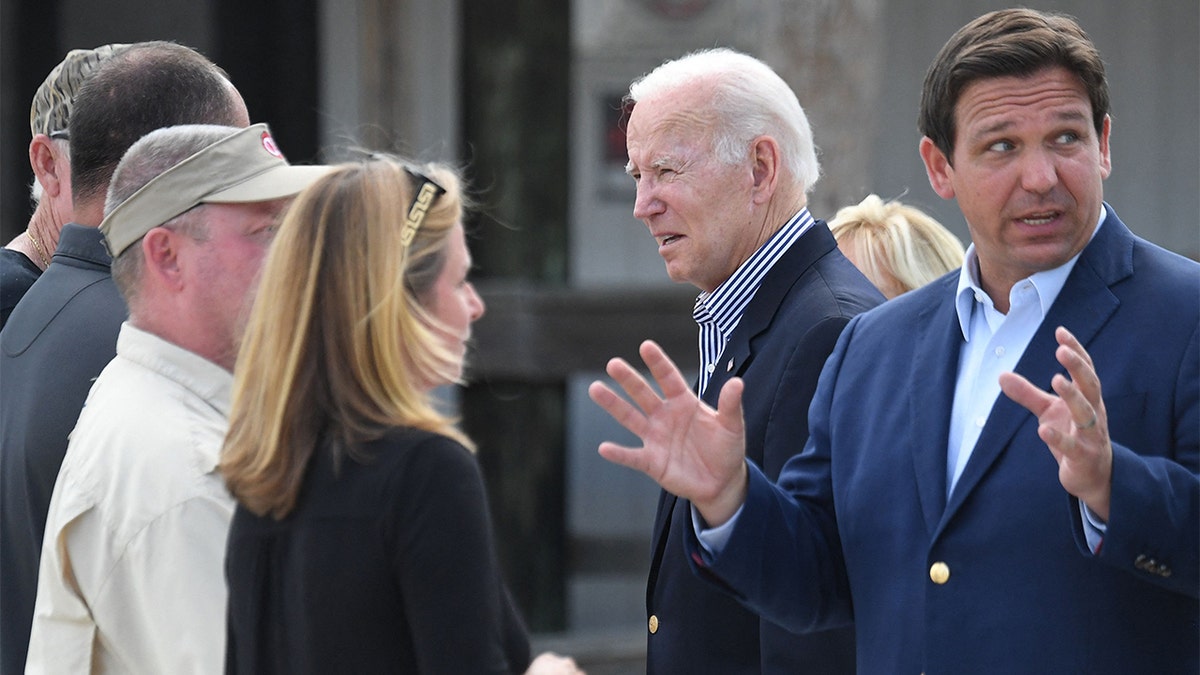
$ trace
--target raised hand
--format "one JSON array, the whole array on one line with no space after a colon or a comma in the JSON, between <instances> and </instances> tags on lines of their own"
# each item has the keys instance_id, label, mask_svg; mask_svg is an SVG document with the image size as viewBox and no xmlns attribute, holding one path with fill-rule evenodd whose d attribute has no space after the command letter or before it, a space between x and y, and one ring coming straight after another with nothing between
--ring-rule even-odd
<instances>
[{"instance_id":1,"label":"raised hand","mask_svg":"<svg viewBox=\"0 0 1200 675\"><path fill-rule=\"evenodd\" d=\"M1112 462L1112 447L1107 428L1107 418L1101 394L1101 385L1090 356L1074 336L1065 328L1060 326L1056 330L1057 347L1056 358L1068 371L1070 379L1058 373L1052 378L1051 386L1057 396L1041 390L1025 378L1014 373L1003 373L1000 377L1001 390L1010 398L1036 415L1039 421L1038 433L1058 462L1060 482L1067 491L1081 500L1100 518L1108 520L1111 492Z\"/></svg>"},{"instance_id":2,"label":"raised hand","mask_svg":"<svg viewBox=\"0 0 1200 675\"><path fill-rule=\"evenodd\" d=\"M628 402L603 383L596 381L589 386L589 396L619 423L642 440L643 447L634 448L607 441L600 444L599 452L605 459L646 473L666 490L692 502L710 526L720 526L735 513L745 499L747 476L741 398L743 382L733 378L721 389L717 410L712 409L695 395L676 366L659 346L650 340L641 344L639 352L662 392L661 397L645 378L622 359L610 359L606 370L634 403Z\"/></svg>"}]
</instances>

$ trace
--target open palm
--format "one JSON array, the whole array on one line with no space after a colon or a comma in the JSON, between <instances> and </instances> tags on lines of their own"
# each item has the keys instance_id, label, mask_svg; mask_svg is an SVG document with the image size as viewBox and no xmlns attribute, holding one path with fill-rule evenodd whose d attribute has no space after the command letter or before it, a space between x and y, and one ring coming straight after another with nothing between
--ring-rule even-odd
<instances>
[{"instance_id":1,"label":"open palm","mask_svg":"<svg viewBox=\"0 0 1200 675\"><path fill-rule=\"evenodd\" d=\"M592 382L588 395L618 422L642 441L643 447L635 448L605 441L598 447L604 459L644 472L667 491L692 501L710 526L720 525L734 513L744 500L746 479L744 429L741 402L743 384L740 379L730 380L722 389L716 410L701 401L690 388L679 370L660 347L651 340L640 345L639 353L662 392L661 396L642 375L622 359L611 359L606 370L633 403L621 397L602 382Z\"/></svg>"}]
</instances>

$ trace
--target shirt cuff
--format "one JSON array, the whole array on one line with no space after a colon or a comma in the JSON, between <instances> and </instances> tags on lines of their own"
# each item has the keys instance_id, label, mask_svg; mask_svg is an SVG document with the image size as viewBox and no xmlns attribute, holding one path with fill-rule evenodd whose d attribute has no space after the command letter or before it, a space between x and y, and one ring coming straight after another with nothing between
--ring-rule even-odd
<instances>
[{"instance_id":1,"label":"shirt cuff","mask_svg":"<svg viewBox=\"0 0 1200 675\"><path fill-rule=\"evenodd\" d=\"M735 524L744 508L744 503L728 521L719 527L709 528L694 505L690 506L692 524L703 552L708 563L722 552L732 533Z\"/></svg>"},{"instance_id":2,"label":"shirt cuff","mask_svg":"<svg viewBox=\"0 0 1200 675\"><path fill-rule=\"evenodd\" d=\"M1080 499L1079 504L1082 517L1083 529L1089 548L1094 554L1098 554L1108 525L1098 516Z\"/></svg>"}]
</instances>

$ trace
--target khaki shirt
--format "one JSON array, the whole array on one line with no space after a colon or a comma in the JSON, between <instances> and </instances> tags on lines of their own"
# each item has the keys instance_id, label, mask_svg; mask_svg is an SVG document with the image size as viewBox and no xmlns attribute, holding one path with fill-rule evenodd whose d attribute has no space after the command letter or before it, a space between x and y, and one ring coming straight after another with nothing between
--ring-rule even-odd
<instances>
[{"instance_id":1,"label":"khaki shirt","mask_svg":"<svg viewBox=\"0 0 1200 675\"><path fill-rule=\"evenodd\" d=\"M225 539L235 505L215 470L227 423L232 375L199 356L125 323L117 340L117 354L96 380L74 431L51 500L43 548L27 668L28 673L219 673L224 661L226 591L223 572Z\"/></svg>"}]
</instances>

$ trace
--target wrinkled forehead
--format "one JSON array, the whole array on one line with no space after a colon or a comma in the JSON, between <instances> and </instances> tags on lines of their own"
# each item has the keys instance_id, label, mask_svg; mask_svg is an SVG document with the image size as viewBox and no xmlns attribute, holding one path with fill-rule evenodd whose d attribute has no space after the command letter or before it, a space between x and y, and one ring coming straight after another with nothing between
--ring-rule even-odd
<instances>
[{"instance_id":1,"label":"wrinkled forehead","mask_svg":"<svg viewBox=\"0 0 1200 675\"><path fill-rule=\"evenodd\" d=\"M631 160L642 162L651 161L656 155L703 151L711 149L714 126L712 119L701 107L682 105L678 101L658 99L637 104L631 114L626 134L627 147Z\"/></svg>"},{"instance_id":2,"label":"wrinkled forehead","mask_svg":"<svg viewBox=\"0 0 1200 675\"><path fill-rule=\"evenodd\" d=\"M711 100L711 87L699 82L688 85L682 85L656 93L640 100L634 105L630 116L628 128L632 132L636 126L640 133L659 132L681 126L686 130L693 132L702 131L712 127L715 121Z\"/></svg>"}]
</instances>

